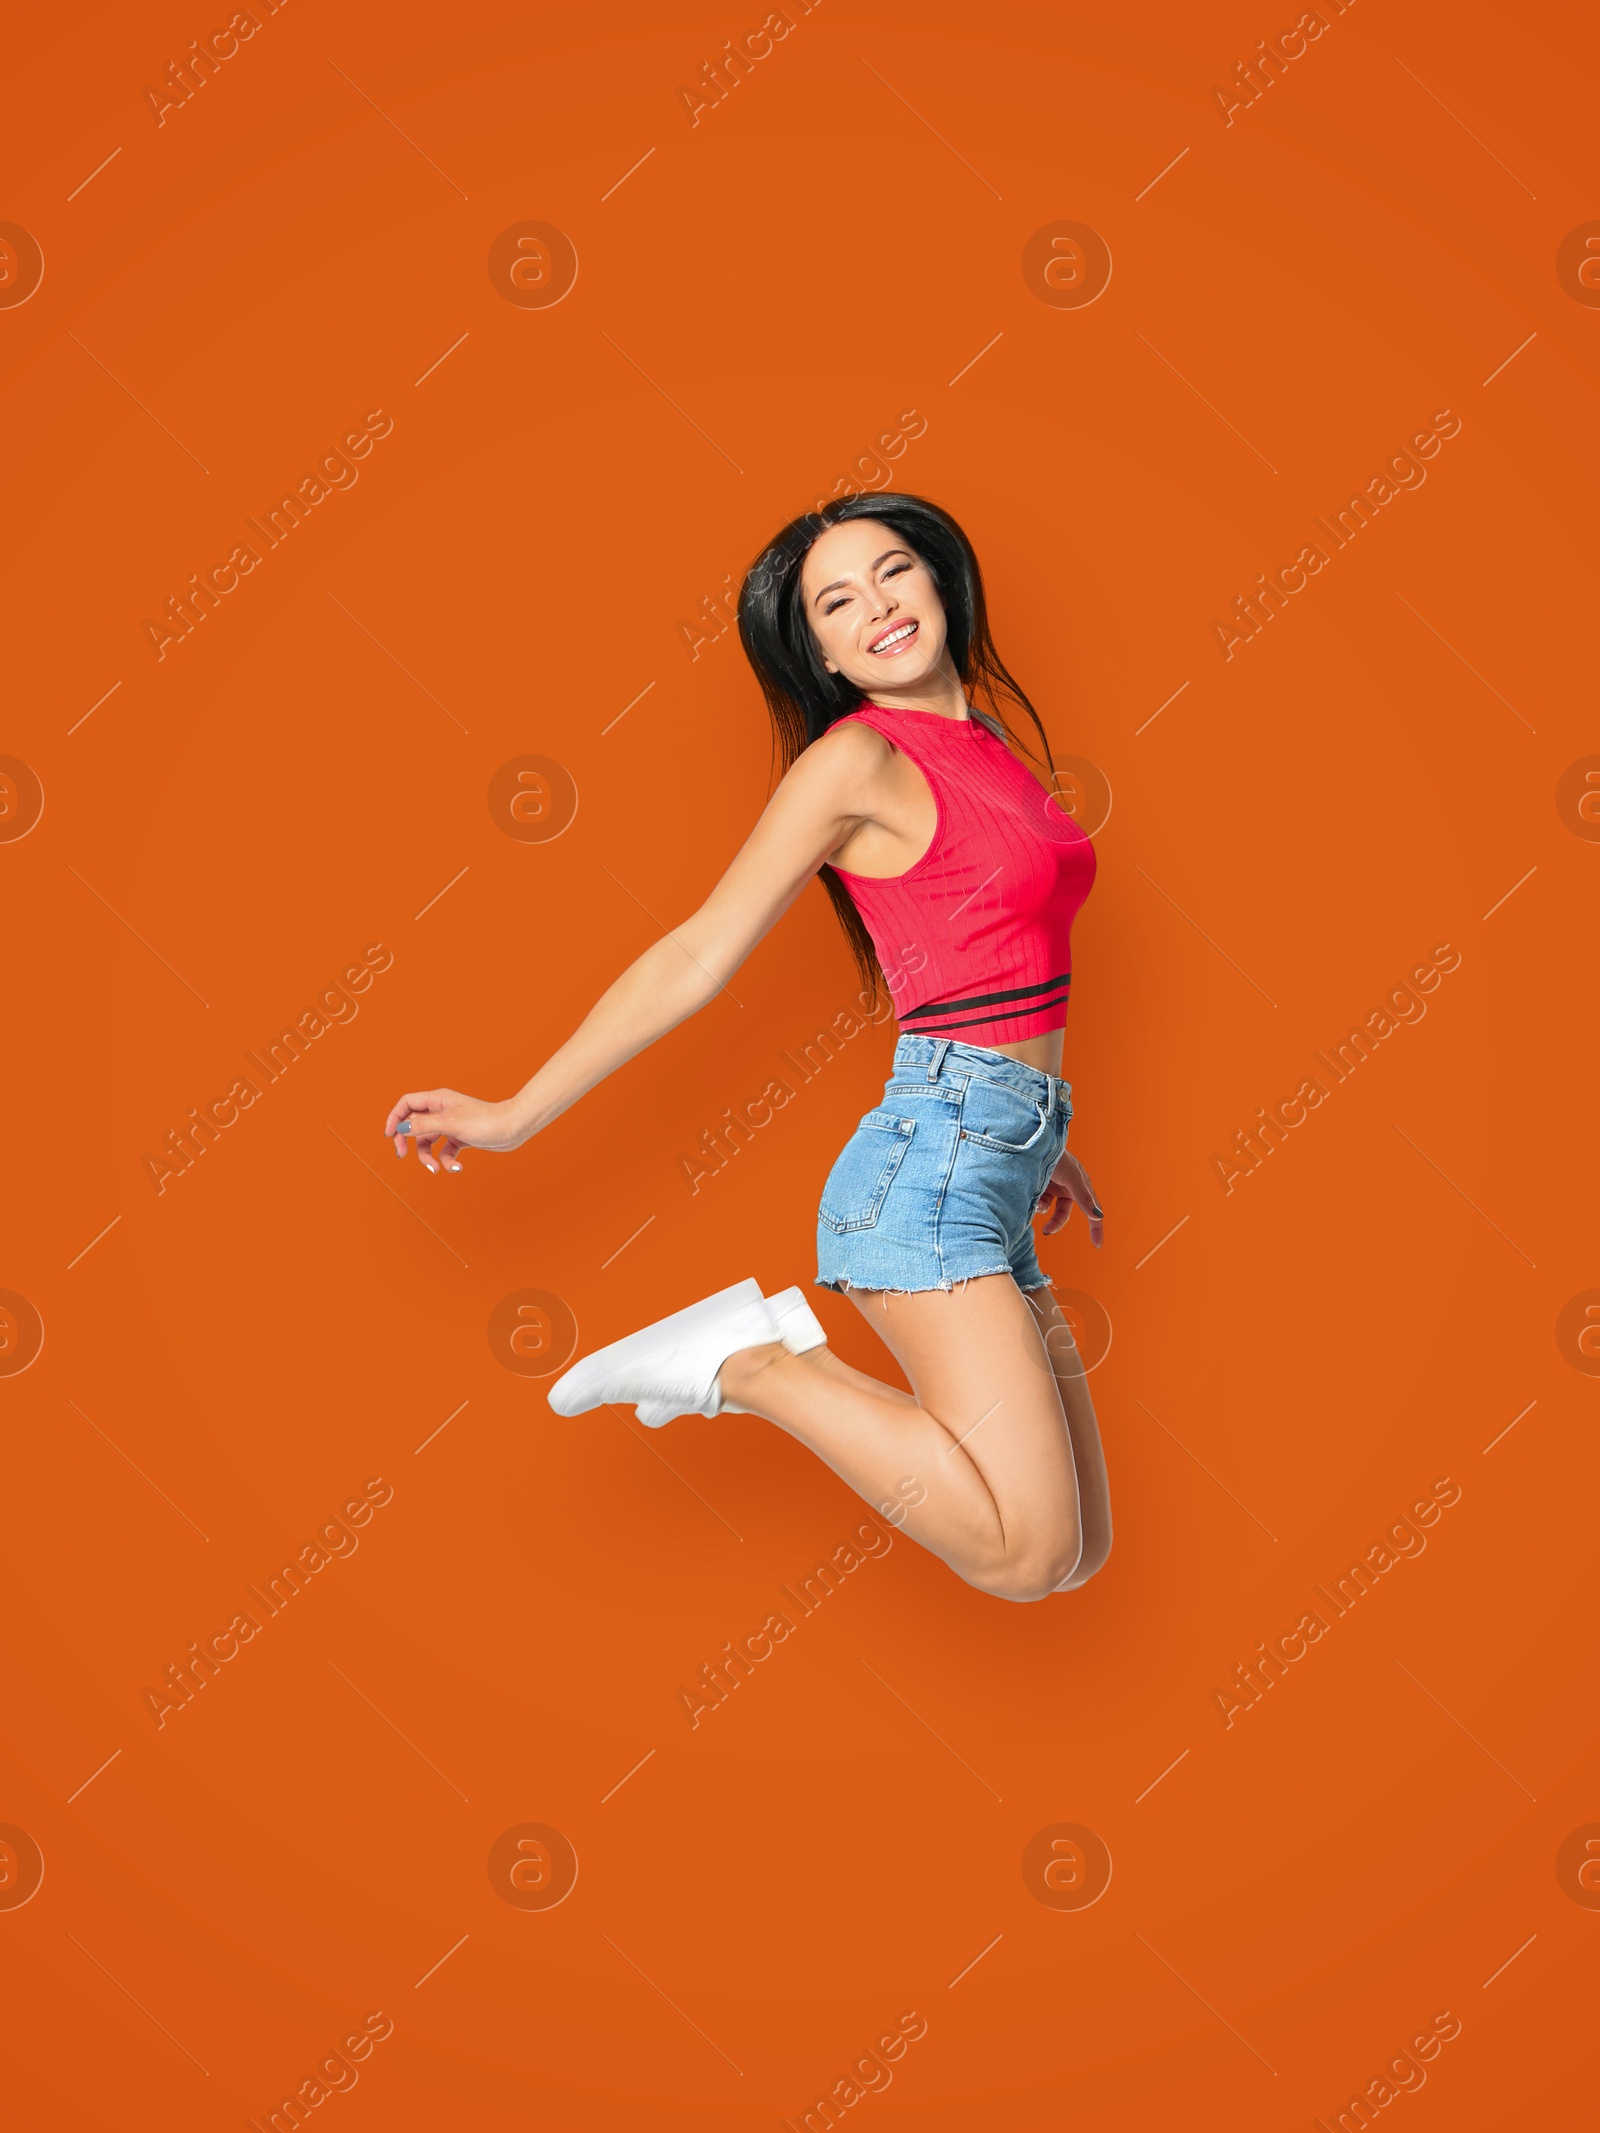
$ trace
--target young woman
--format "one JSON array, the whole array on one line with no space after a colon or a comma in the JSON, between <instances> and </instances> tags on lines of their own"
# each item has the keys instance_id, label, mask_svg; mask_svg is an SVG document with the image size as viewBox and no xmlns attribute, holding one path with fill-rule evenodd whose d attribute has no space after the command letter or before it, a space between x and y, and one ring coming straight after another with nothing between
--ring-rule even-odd
<instances>
[{"instance_id":1,"label":"young woman","mask_svg":"<svg viewBox=\"0 0 1600 2133\"><path fill-rule=\"evenodd\" d=\"M1070 923L1094 879L1094 850L1058 800L1010 749L1000 699L1026 712L1050 761L1042 725L990 641L980 570L968 539L945 511L919 498L861 494L787 525L753 566L740 595L739 631L772 713L786 773L750 836L702 907L627 969L518 1095L494 1104L442 1089L402 1096L384 1126L403 1158L409 1137L426 1169L459 1170L461 1149L516 1149L607 1076L711 1000L820 870L867 980L888 982L902 1027L881 1105L867 1113L828 1176L819 1212L817 1285L847 1293L888 1347L913 1390L896 1389L838 1360L798 1286L769 1299L748 1279L579 1361L550 1389L550 1407L569 1416L608 1402L633 1404L651 1426L688 1412L756 1414L796 1437L885 1515L985 1593L1026 1601L1077 1588L1105 1563L1112 1541L1106 1475L1094 1412L1074 1340L1035 1258L1031 1219L1043 1210L1050 1235L1081 1205L1098 1248L1104 1217L1080 1163L1065 1151L1071 1088L1059 1075L1070 974Z\"/></svg>"}]
</instances>

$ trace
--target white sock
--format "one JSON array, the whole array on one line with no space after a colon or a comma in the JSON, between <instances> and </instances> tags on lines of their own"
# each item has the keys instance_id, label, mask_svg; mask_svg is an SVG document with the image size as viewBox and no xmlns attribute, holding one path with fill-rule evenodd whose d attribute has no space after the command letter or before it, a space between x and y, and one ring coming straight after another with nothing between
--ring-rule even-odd
<instances>
[{"instance_id":1,"label":"white sock","mask_svg":"<svg viewBox=\"0 0 1600 2133\"><path fill-rule=\"evenodd\" d=\"M827 1335L799 1286L793 1286L765 1300L778 1324L780 1340L791 1353L799 1354L826 1343Z\"/></svg>"}]
</instances>

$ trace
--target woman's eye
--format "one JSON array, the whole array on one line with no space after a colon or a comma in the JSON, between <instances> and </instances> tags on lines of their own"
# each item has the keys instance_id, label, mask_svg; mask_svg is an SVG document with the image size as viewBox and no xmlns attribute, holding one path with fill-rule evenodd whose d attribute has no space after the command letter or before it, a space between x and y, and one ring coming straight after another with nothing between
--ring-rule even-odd
<instances>
[{"instance_id":1,"label":"woman's eye","mask_svg":"<svg viewBox=\"0 0 1600 2133\"><path fill-rule=\"evenodd\" d=\"M885 579L890 578L912 567L909 562L901 562L890 567L884 574Z\"/></svg>"}]
</instances>

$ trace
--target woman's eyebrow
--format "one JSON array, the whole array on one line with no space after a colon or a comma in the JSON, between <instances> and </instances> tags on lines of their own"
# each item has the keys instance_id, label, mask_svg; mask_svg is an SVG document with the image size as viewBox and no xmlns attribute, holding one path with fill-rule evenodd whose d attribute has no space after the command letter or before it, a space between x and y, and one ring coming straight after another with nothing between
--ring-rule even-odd
<instances>
[{"instance_id":1,"label":"woman's eyebrow","mask_svg":"<svg viewBox=\"0 0 1600 2133\"><path fill-rule=\"evenodd\" d=\"M870 568L874 573L892 556L899 554L909 554L909 551L899 547L889 549L873 561ZM844 588L848 585L848 579L840 579L821 589L814 597L813 605L827 593Z\"/></svg>"}]
</instances>

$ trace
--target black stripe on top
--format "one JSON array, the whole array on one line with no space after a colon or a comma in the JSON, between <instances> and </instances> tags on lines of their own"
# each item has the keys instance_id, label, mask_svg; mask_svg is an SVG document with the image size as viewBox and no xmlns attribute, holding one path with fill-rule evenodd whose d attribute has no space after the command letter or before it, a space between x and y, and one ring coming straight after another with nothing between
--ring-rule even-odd
<instances>
[{"instance_id":1,"label":"black stripe on top","mask_svg":"<svg viewBox=\"0 0 1600 2133\"><path fill-rule=\"evenodd\" d=\"M933 1024L919 1024L913 1031L901 1033L930 1037L945 1037L962 1028L978 1025L990 1025L1008 1018L989 1012L961 1019ZM1040 1012L1053 1007L1065 1008L1069 995L1064 991L1059 1000L1044 1000L1018 1012L1027 1013Z\"/></svg>"},{"instance_id":2,"label":"black stripe on top","mask_svg":"<svg viewBox=\"0 0 1600 2133\"><path fill-rule=\"evenodd\" d=\"M914 1030L900 1030L901 1037L950 1037L958 1030L971 1030L975 1023L990 1029L997 1022L1005 1022L1005 1015L966 1015L964 1022L919 1022ZM1063 992L1058 1000L1039 1000L1038 1013L1043 1013L1047 1007L1067 1007L1067 994ZM1023 1013L1035 1013L1034 1007L1028 1007Z\"/></svg>"},{"instance_id":3,"label":"black stripe on top","mask_svg":"<svg viewBox=\"0 0 1600 2133\"><path fill-rule=\"evenodd\" d=\"M928 1003L908 1011L899 1018L902 1025L927 1017L944 1017L968 1009L997 1007L1016 1001L1033 999L1035 995L1051 994L1061 988L1070 987L1071 975L1067 973L1047 981L1006 991ZM1037 1005L1056 1004L1040 999ZM978 1016L969 1019L1004 1019Z\"/></svg>"}]
</instances>

